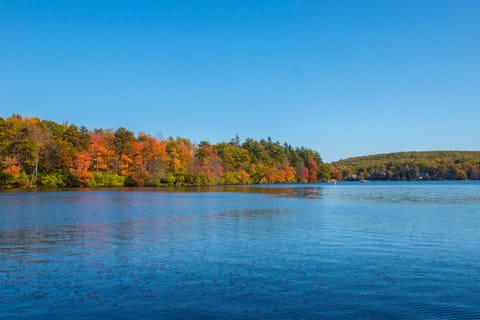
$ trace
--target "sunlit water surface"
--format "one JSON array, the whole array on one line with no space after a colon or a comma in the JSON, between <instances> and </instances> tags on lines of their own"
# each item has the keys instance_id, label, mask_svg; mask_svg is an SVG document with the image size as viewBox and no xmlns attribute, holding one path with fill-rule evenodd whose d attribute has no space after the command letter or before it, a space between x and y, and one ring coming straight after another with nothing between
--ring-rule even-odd
<instances>
[{"instance_id":1,"label":"sunlit water surface","mask_svg":"<svg viewBox=\"0 0 480 320\"><path fill-rule=\"evenodd\" d=\"M323 318L356 319L360 318L397 319L480 319L480 183L462 181L437 183L347 183L337 184L200 188L165 190L156 189L82 190L60 192L0 193L0 319L319 319Z\"/></svg>"}]
</instances>

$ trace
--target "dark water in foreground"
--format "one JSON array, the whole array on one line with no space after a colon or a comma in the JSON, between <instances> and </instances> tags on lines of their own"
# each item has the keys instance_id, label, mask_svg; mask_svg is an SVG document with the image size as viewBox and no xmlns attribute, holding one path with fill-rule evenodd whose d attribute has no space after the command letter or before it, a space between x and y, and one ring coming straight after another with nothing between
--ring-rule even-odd
<instances>
[{"instance_id":1,"label":"dark water in foreground","mask_svg":"<svg viewBox=\"0 0 480 320\"><path fill-rule=\"evenodd\" d=\"M207 319L317 319L325 318L354 319L480 319L480 184L471 182L445 183L383 183L249 187L221 187L204 190L185 189L180 192L163 192L156 189L119 191L79 191L0 194L0 319Z\"/></svg>"}]
</instances>

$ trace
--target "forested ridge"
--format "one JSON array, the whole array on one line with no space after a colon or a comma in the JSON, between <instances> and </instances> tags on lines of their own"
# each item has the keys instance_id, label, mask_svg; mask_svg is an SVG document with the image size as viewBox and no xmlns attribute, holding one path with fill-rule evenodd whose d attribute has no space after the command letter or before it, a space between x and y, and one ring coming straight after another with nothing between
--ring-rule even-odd
<instances>
[{"instance_id":1,"label":"forested ridge","mask_svg":"<svg viewBox=\"0 0 480 320\"><path fill-rule=\"evenodd\" d=\"M374 180L441 180L446 179L451 180L480 179L480 151L426 151L424 152L401 152L350 158L331 163L332 167L337 179L342 180L357 180L361 179Z\"/></svg>"},{"instance_id":2,"label":"forested ridge","mask_svg":"<svg viewBox=\"0 0 480 320\"><path fill-rule=\"evenodd\" d=\"M0 117L0 187L106 187L129 186L193 185L316 182L330 179L330 165L323 163L318 152L305 148L294 148L290 145L263 139L259 141L249 138L242 141L237 137L230 141L213 144L203 141L197 144L186 138L156 138L142 132L137 135L125 128L89 130L85 127L18 115L14 115L4 119Z\"/></svg>"}]
</instances>

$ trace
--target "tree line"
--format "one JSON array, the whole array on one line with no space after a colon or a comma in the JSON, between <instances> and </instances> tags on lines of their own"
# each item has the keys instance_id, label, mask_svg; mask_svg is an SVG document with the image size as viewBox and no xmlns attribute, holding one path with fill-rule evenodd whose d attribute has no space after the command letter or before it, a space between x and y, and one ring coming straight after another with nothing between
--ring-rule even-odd
<instances>
[{"instance_id":1,"label":"tree line","mask_svg":"<svg viewBox=\"0 0 480 320\"><path fill-rule=\"evenodd\" d=\"M480 179L480 151L428 151L426 152L403 152L373 155L369 156L351 158L331 163L334 177L340 180L359 180L363 179L370 180L463 180L467 179L474 180Z\"/></svg>"},{"instance_id":2,"label":"tree line","mask_svg":"<svg viewBox=\"0 0 480 320\"><path fill-rule=\"evenodd\" d=\"M409 180L480 179L480 151L448 151L402 152L350 158L328 164L323 162L318 152L304 147L295 148L286 143L275 142L270 138L258 140L248 138L243 141L236 137L228 142L212 143L205 141L196 144L184 137L156 138L144 133L135 134L126 128L89 130L85 127L17 115L13 115L5 119L0 117L0 188L47 187L108 187L131 186L196 185L290 183L309 183L334 180Z\"/></svg>"},{"instance_id":3,"label":"tree line","mask_svg":"<svg viewBox=\"0 0 480 320\"><path fill-rule=\"evenodd\" d=\"M142 132L137 135L125 128L88 130L86 127L18 115L13 115L5 119L0 117L0 187L101 187L183 185L246 184L316 182L330 179L331 166L323 162L318 152L307 148L294 148L288 144L268 139L256 140L249 138L242 141L237 137L228 142L222 142L214 144L204 141L197 144L186 138L156 138Z\"/></svg>"}]
</instances>

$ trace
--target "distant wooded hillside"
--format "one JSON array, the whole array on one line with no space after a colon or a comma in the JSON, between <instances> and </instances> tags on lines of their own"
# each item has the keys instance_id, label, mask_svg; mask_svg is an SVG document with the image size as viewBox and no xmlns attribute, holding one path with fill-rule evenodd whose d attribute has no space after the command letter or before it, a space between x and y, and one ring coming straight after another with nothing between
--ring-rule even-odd
<instances>
[{"instance_id":1,"label":"distant wooded hillside","mask_svg":"<svg viewBox=\"0 0 480 320\"><path fill-rule=\"evenodd\" d=\"M339 180L358 180L362 179L373 180L431 180L454 179L480 179L480 151L427 151L425 152L402 152L355 157L342 160L331 163L332 167L332 175Z\"/></svg>"}]
</instances>

